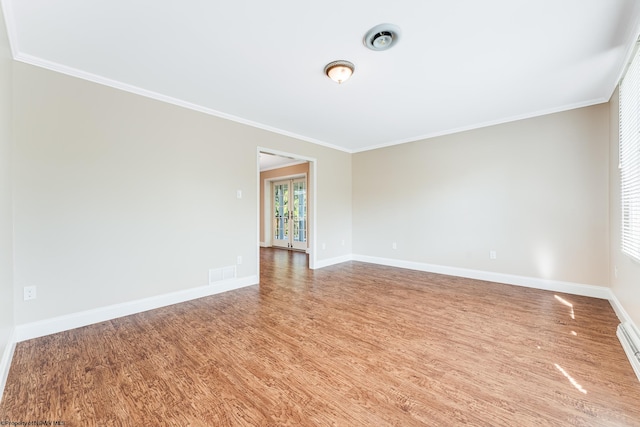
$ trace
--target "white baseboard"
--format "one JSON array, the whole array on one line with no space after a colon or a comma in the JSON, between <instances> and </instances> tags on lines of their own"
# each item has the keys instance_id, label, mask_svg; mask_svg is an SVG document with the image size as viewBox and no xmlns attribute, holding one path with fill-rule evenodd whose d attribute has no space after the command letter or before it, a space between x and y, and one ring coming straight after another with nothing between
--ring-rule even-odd
<instances>
[{"instance_id":1,"label":"white baseboard","mask_svg":"<svg viewBox=\"0 0 640 427\"><path fill-rule=\"evenodd\" d=\"M80 312L39 321L16 326L15 342L19 342L80 327L150 310L228 291L260 283L257 275L241 278L236 278L218 282L213 285L199 287L113 305Z\"/></svg>"},{"instance_id":2,"label":"white baseboard","mask_svg":"<svg viewBox=\"0 0 640 427\"><path fill-rule=\"evenodd\" d=\"M315 264L314 269L318 269L341 263L346 262L353 260L353 255L348 254L350 255L346 255L322 260L316 260Z\"/></svg>"},{"instance_id":3,"label":"white baseboard","mask_svg":"<svg viewBox=\"0 0 640 427\"><path fill-rule=\"evenodd\" d=\"M622 305L613 292L612 290L609 299L611 305L613 309L621 323L625 323L634 324L633 320L631 318Z\"/></svg>"},{"instance_id":4,"label":"white baseboard","mask_svg":"<svg viewBox=\"0 0 640 427\"><path fill-rule=\"evenodd\" d=\"M15 328L10 331L7 344L2 355L0 359L0 401L1 403L9 372L11 364L15 350L16 342L16 337Z\"/></svg>"},{"instance_id":5,"label":"white baseboard","mask_svg":"<svg viewBox=\"0 0 640 427\"><path fill-rule=\"evenodd\" d=\"M500 273L437 265L407 261L359 255L353 255L352 260L415 270L474 279L493 282L539 289L598 298L603 299L609 299L611 295L610 287L589 285L570 282L566 282Z\"/></svg>"},{"instance_id":6,"label":"white baseboard","mask_svg":"<svg viewBox=\"0 0 640 427\"><path fill-rule=\"evenodd\" d=\"M265 247L269 247L265 242L261 242L260 241L259 246L264 248Z\"/></svg>"}]
</instances>

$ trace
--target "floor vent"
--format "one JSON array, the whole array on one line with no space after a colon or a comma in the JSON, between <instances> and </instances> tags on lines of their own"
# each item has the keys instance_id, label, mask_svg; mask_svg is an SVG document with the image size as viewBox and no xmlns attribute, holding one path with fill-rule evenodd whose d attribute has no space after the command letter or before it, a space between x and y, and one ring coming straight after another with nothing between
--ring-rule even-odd
<instances>
[{"instance_id":1,"label":"floor vent","mask_svg":"<svg viewBox=\"0 0 640 427\"><path fill-rule=\"evenodd\" d=\"M236 265L226 267L211 269L209 271L209 283L210 285L217 282L228 280L236 278Z\"/></svg>"},{"instance_id":2,"label":"floor vent","mask_svg":"<svg viewBox=\"0 0 640 427\"><path fill-rule=\"evenodd\" d=\"M640 335L634 326L628 322L619 324L617 331L617 335L638 378L640 381Z\"/></svg>"}]
</instances>

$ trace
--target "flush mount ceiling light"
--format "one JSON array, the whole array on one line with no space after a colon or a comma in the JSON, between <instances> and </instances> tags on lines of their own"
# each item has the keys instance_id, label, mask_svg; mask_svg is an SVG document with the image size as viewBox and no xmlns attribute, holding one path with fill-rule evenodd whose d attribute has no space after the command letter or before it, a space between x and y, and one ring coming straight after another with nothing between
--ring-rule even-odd
<instances>
[{"instance_id":1,"label":"flush mount ceiling light","mask_svg":"<svg viewBox=\"0 0 640 427\"><path fill-rule=\"evenodd\" d=\"M379 24L368 31L365 36L363 41L366 47L372 50L378 51L387 50L396 44L400 36L400 29L396 25L390 24Z\"/></svg>"},{"instance_id":2,"label":"flush mount ceiling light","mask_svg":"<svg viewBox=\"0 0 640 427\"><path fill-rule=\"evenodd\" d=\"M324 71L327 76L336 82L340 84L350 78L353 73L355 68L353 63L343 60L338 60L330 63L326 65Z\"/></svg>"}]
</instances>

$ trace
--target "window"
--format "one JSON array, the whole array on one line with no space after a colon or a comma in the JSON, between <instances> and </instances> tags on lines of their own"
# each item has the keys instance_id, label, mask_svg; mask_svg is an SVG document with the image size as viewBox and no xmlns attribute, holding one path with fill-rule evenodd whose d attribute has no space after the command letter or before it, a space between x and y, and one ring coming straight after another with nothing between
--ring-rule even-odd
<instances>
[{"instance_id":1,"label":"window","mask_svg":"<svg viewBox=\"0 0 640 427\"><path fill-rule=\"evenodd\" d=\"M622 251L640 262L640 61L637 50L629 67L620 85L619 132L620 139L619 148L619 166L621 177L621 190L622 232L621 241Z\"/></svg>"}]
</instances>

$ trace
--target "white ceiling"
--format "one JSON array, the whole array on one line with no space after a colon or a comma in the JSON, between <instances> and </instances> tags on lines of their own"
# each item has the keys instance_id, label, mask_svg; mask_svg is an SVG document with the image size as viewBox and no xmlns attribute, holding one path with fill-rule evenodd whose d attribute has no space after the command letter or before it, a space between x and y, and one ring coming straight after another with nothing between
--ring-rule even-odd
<instances>
[{"instance_id":1,"label":"white ceiling","mask_svg":"<svg viewBox=\"0 0 640 427\"><path fill-rule=\"evenodd\" d=\"M135 0L2 0L14 57L23 61L320 144L354 152L609 101L638 33L640 0L397 0L249 1L189 0L177 1ZM362 38L371 27L384 22L395 24L403 30L399 43L389 51L375 52L363 47ZM336 59L347 59L357 66L353 78L340 86L323 75L324 65Z\"/></svg>"}]
</instances>

